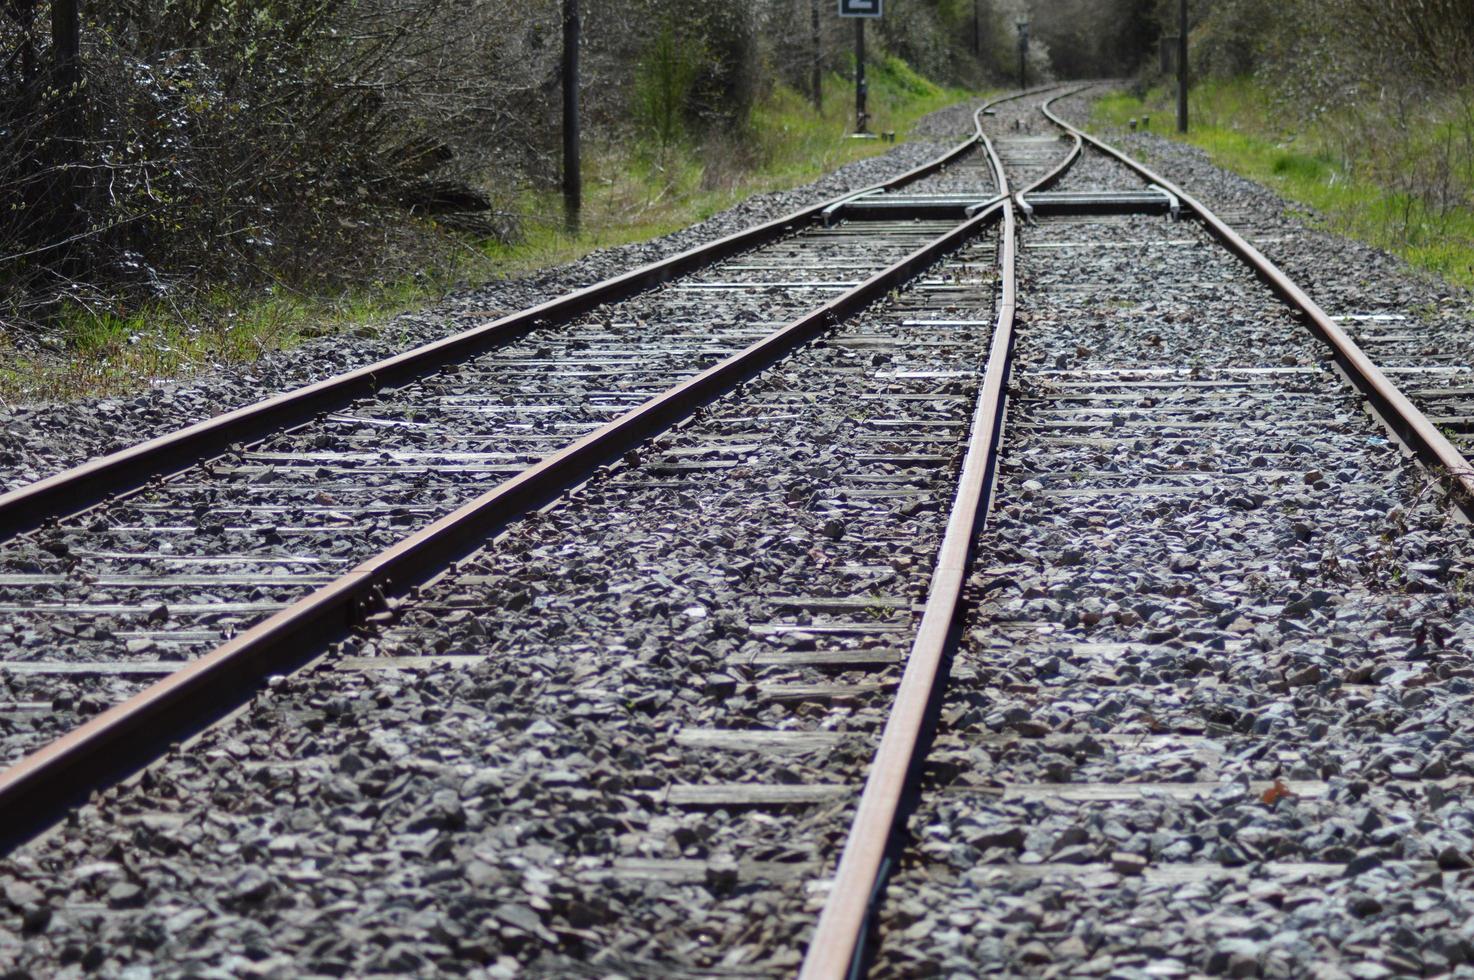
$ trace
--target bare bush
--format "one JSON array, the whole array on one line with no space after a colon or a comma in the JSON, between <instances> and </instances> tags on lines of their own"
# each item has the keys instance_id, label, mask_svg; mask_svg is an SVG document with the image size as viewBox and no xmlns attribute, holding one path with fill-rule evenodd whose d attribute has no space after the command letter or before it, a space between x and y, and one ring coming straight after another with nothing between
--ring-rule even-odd
<instances>
[{"instance_id":1,"label":"bare bush","mask_svg":"<svg viewBox=\"0 0 1474 980\"><path fill-rule=\"evenodd\" d=\"M59 285L81 279L109 289L158 294L179 283L346 279L366 271L355 259L403 210L444 215L487 215L492 201L466 178L485 173L490 160L470 148L495 142L505 148L499 162L505 169L534 167L544 149L525 136L532 128L518 103L539 100L529 67L542 26L509 7L497 21L468 17L450 0L175 0L135 0L98 8L82 32L81 85L70 95L52 84L54 52L33 19L5 21L0 44L21 54L0 77L0 87L10 93L0 125L22 151L0 161L0 262L11 305L56 301Z\"/></svg>"},{"instance_id":2,"label":"bare bush","mask_svg":"<svg viewBox=\"0 0 1474 980\"><path fill-rule=\"evenodd\" d=\"M393 275L385 256L448 228L505 238L517 235L517 204L528 188L552 186L558 179L560 14L556 0L130 0L86 4L77 57L65 56L49 32L53 12L75 9L79 0L2 0L0 6L0 132L9 151L0 161L0 301L15 321L92 291L100 300L130 302L219 286L277 283L314 288ZM694 5L678 0L584 0L583 99L586 127L595 139L707 140L730 146L747 125L753 103L775 79L812 85L814 0L760 0L752 4ZM877 33L877 53L903 52L946 80L965 75L965 0L899 2ZM821 57L826 69L848 66L848 28L822 0ZM405 220L406 211L440 225Z\"/></svg>"},{"instance_id":3,"label":"bare bush","mask_svg":"<svg viewBox=\"0 0 1474 980\"><path fill-rule=\"evenodd\" d=\"M1362 43L1398 55L1397 60L1419 80L1439 88L1464 86L1474 83L1474 0L1340 0L1338 6L1349 34L1362 39Z\"/></svg>"},{"instance_id":4,"label":"bare bush","mask_svg":"<svg viewBox=\"0 0 1474 980\"><path fill-rule=\"evenodd\" d=\"M1474 204L1474 0L1222 0L1208 11L1196 36L1194 56L1201 69L1218 77L1252 76L1273 95L1272 107L1279 129L1305 149L1333 158L1341 170L1383 187L1395 207L1388 233L1409 244L1427 244L1439 239L1453 214ZM1312 122L1315 139L1300 138Z\"/></svg>"}]
</instances>

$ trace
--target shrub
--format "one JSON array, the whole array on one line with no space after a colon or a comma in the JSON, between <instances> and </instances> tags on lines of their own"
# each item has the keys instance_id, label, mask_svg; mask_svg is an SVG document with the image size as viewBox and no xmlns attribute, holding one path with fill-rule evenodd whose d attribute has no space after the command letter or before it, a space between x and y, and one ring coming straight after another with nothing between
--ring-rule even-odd
<instances>
[{"instance_id":1,"label":"shrub","mask_svg":"<svg viewBox=\"0 0 1474 980\"><path fill-rule=\"evenodd\" d=\"M0 280L11 312L42 311L89 284L110 295L149 298L200 283L327 282L353 280L382 256L385 237L405 239L404 211L458 218L486 233L502 230L485 217L491 201L468 180L486 162L464 151L480 137L508 128L501 117L474 113L499 74L474 77L485 57L475 50L475 34L448 28L460 16L452 0L170 0L166 3L96 4L82 31L82 85L71 95L50 84L53 50L35 25L47 21L44 2L35 21L0 20L0 47L24 53L0 67L0 132L21 151L0 159ZM510 86L502 104L515 100L518 86ZM517 17L506 28L515 40Z\"/></svg>"},{"instance_id":2,"label":"shrub","mask_svg":"<svg viewBox=\"0 0 1474 980\"><path fill-rule=\"evenodd\" d=\"M650 44L635 73L634 102L635 118L648 135L663 149L679 141L685 133L687 113L691 110L692 94L707 55L701 41L678 34L674 25L668 20Z\"/></svg>"}]
</instances>

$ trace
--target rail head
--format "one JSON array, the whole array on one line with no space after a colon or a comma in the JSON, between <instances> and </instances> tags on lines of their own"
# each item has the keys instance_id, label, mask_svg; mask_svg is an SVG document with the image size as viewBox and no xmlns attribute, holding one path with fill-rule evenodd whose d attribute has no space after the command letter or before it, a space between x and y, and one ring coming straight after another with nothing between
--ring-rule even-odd
<instances>
[{"instance_id":1,"label":"rail head","mask_svg":"<svg viewBox=\"0 0 1474 980\"><path fill-rule=\"evenodd\" d=\"M877 751L872 761L831 887L801 968L800 980L843 980L851 975L861 959L874 903L885 878L887 854L896 838L904 797L915 770L927 719L943 670L976 536L985 521L1002 439L1006 398L1013 348L1016 305L1016 228L1007 175L996 150L980 124L985 105L975 115L977 134L989 158L999 190L1002 231L1000 259L1001 292L984 377L973 415L968 447L921 618ZM1041 182L1057 180L1079 156L1078 140L1065 161L1019 193L1035 190Z\"/></svg>"}]
</instances>

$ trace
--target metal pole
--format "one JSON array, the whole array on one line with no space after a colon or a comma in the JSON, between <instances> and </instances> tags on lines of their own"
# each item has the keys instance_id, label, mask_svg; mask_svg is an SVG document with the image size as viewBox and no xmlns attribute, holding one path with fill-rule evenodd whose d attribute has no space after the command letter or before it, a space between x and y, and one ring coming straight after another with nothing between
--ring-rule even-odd
<instances>
[{"instance_id":1,"label":"metal pole","mask_svg":"<svg viewBox=\"0 0 1474 980\"><path fill-rule=\"evenodd\" d=\"M867 118L866 105L867 85L865 73L865 35L863 18L855 18L856 60L856 132L862 134L867 132Z\"/></svg>"},{"instance_id":2,"label":"metal pole","mask_svg":"<svg viewBox=\"0 0 1474 980\"><path fill-rule=\"evenodd\" d=\"M566 226L569 233L576 234L580 231L581 194L580 124L579 113L579 48L581 23L580 19L579 0L563 0L563 53L562 76L563 102L563 167L562 182Z\"/></svg>"},{"instance_id":3,"label":"metal pole","mask_svg":"<svg viewBox=\"0 0 1474 980\"><path fill-rule=\"evenodd\" d=\"M1016 25L1018 32L1018 66L1019 86L1021 90L1027 88L1027 77L1026 70L1028 39L1028 22L1024 20L1019 20Z\"/></svg>"},{"instance_id":4,"label":"metal pole","mask_svg":"<svg viewBox=\"0 0 1474 980\"><path fill-rule=\"evenodd\" d=\"M1188 109L1188 5L1187 0L1179 0L1179 16L1178 61L1177 128L1180 133L1187 133L1189 124Z\"/></svg>"},{"instance_id":5,"label":"metal pole","mask_svg":"<svg viewBox=\"0 0 1474 980\"><path fill-rule=\"evenodd\" d=\"M810 0L812 61L811 70L811 93L815 111L822 112L822 43L820 9L820 0Z\"/></svg>"}]
</instances>

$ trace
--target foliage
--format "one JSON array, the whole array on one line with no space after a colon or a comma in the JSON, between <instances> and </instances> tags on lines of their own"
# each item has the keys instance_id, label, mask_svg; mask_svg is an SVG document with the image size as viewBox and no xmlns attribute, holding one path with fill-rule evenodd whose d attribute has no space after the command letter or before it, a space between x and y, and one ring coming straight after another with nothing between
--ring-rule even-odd
<instances>
[{"instance_id":1,"label":"foliage","mask_svg":"<svg viewBox=\"0 0 1474 980\"><path fill-rule=\"evenodd\" d=\"M81 308L96 316L209 317L219 290L240 299L286 290L325 301L407 279L420 266L486 241L509 245L536 232L541 213L526 213L560 178L561 17L559 0L477 0L133 0L83 4L79 86L66 87L49 31L51 0L6 0L0 7L0 138L11 151L0 158L0 329L17 336L40 324L64 325ZM824 126L843 134L851 52L851 23L836 18L831 0L758 0L750 4L695 5L679 0L583 0L582 97L586 145L647 168L660 196L686 182L707 189L741 183L743 171L767 160L766 140L755 137L764 106L808 85L816 55L827 90ZM904 83L918 102L934 98L925 79L974 82L988 73L971 51L973 9L986 36L1006 0L906 0L870 27L872 88ZM810 26L817 10L818 48Z\"/></svg>"},{"instance_id":2,"label":"foliage","mask_svg":"<svg viewBox=\"0 0 1474 980\"><path fill-rule=\"evenodd\" d=\"M1296 198L1326 209L1345 228L1462 282L1470 282L1469 255L1474 213L1474 0L1220 0L1211 6L1199 5L1192 31L1193 116L1208 128L1193 137L1212 142L1215 153L1274 180Z\"/></svg>"},{"instance_id":3,"label":"foliage","mask_svg":"<svg viewBox=\"0 0 1474 980\"><path fill-rule=\"evenodd\" d=\"M944 84L976 88L1012 77L1011 21L1005 26L1008 0L887 0L883 19L866 21L866 35L871 59L883 62L886 56L899 57L920 75ZM771 66L770 76L778 83L802 92L809 92L814 52L812 26L815 12L819 20L819 60L823 71L847 74L853 71L854 22L834 16L835 0L778 0L765 5L759 21L768 46L765 58Z\"/></svg>"},{"instance_id":4,"label":"foliage","mask_svg":"<svg viewBox=\"0 0 1474 980\"><path fill-rule=\"evenodd\" d=\"M423 303L457 285L520 273L576 258L590 250L621 245L674 231L734 204L751 193L787 188L854 160L890 149L886 143L845 138L852 122L852 91L846 79L834 73L825 78L823 112L816 112L805 96L778 84L752 106L749 126L729 137L714 133L684 139L659 153L650 141L597 129L585 152L585 221L578 237L563 232L557 191L531 181L501 205L517 214L521 232L515 239L489 236L471 247L429 235L401 261L387 260L379 246L376 278L327 293L303 293L277 285L258 290L215 285L187 295L172 294L131 304L80 297L61 304L52 320L65 359L38 353L22 339L13 347L0 332L5 364L0 365L0 397L13 400L134 391L152 378L174 376L219 363L244 361L330 331L367 328L359 325ZM871 107L877 127L905 134L912 119L967 97L971 93L930 84L894 58L872 67Z\"/></svg>"},{"instance_id":5,"label":"foliage","mask_svg":"<svg viewBox=\"0 0 1474 980\"><path fill-rule=\"evenodd\" d=\"M1158 0L1035 0L1024 9L1029 19L1031 37L1046 49L1053 69L1059 77L1074 78L1115 77L1132 73L1153 54L1159 33L1157 13Z\"/></svg>"},{"instance_id":6,"label":"foliage","mask_svg":"<svg viewBox=\"0 0 1474 980\"><path fill-rule=\"evenodd\" d=\"M25 151L0 161L0 262L12 312L22 313L26 303L54 305L77 291L159 300L184 283L358 282L375 276L367 244L390 235L406 209L420 213L486 214L491 201L464 178L479 169L474 143L516 131L501 116L471 116L467 103L500 74L468 87L446 65L485 66L477 35L449 30L457 5L447 0L235 0L172 0L162 3L93 4L81 38L85 84L71 97L50 85L48 39L33 27L4 21L0 42L32 53L31 66L0 73L5 129ZM515 105L515 85L503 99Z\"/></svg>"},{"instance_id":7,"label":"foliage","mask_svg":"<svg viewBox=\"0 0 1474 980\"><path fill-rule=\"evenodd\" d=\"M1280 0L1229 0L1217 7L1200 27L1191 50L1191 65L1196 74L1231 78L1247 74L1272 54L1276 47L1284 42L1284 38L1272 29L1279 22L1276 15Z\"/></svg>"},{"instance_id":8,"label":"foliage","mask_svg":"<svg viewBox=\"0 0 1474 980\"><path fill-rule=\"evenodd\" d=\"M1474 214L1467 205L1427 195L1427 186L1405 175L1439 171L1450 164L1447 149L1455 124L1434 122L1432 109L1418 139L1398 144L1400 166L1384 169L1374 156L1347 153L1334 118L1324 117L1293 134L1274 127L1273 93L1263 84L1241 79L1227 82L1211 80L1200 83L1192 92L1193 126L1185 139L1203 148L1215 163L1263 182L1291 200L1310 207L1333 230L1399 254L1413 265L1465 286L1474 286ZM1158 88L1142 99L1122 93L1097 102L1097 121L1122 126L1130 118L1151 117L1151 129L1172 136L1171 92ZM1462 187L1469 188L1471 173L1463 172Z\"/></svg>"},{"instance_id":9,"label":"foliage","mask_svg":"<svg viewBox=\"0 0 1474 980\"><path fill-rule=\"evenodd\" d=\"M680 139L685 129L685 119L694 86L701 73L706 54L700 41L678 35L673 24L667 21L651 43L647 53L637 67L635 81L635 115L637 120L663 150Z\"/></svg>"}]
</instances>

